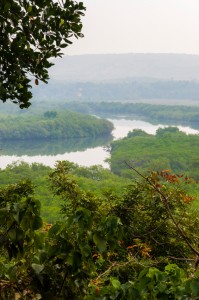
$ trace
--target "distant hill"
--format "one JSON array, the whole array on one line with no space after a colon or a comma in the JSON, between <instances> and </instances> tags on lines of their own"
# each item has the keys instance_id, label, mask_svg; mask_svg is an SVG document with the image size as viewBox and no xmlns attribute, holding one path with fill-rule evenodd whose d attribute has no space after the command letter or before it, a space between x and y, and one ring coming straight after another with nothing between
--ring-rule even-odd
<instances>
[{"instance_id":1,"label":"distant hill","mask_svg":"<svg viewBox=\"0 0 199 300\"><path fill-rule=\"evenodd\" d=\"M56 80L66 81L81 82L90 81L88 82L99 81L105 81L120 80L132 78L145 78L162 79L185 80L199 80L199 55L175 54L97 54L93 55L87 55L65 56L61 59L55 59L55 66L51 67L50 77Z\"/></svg>"},{"instance_id":2,"label":"distant hill","mask_svg":"<svg viewBox=\"0 0 199 300\"><path fill-rule=\"evenodd\" d=\"M34 98L39 100L52 101L56 100L65 101L97 102L108 102L113 101L124 102L142 102L148 100L152 101L157 98L160 102L164 101L165 105L169 99L173 100L182 101L188 100L194 103L199 102L199 81L186 81L164 80L137 80L134 79L126 81L122 79L117 82L110 81L102 82L72 82L53 80L47 85L43 85L38 88L35 86L34 93Z\"/></svg>"},{"instance_id":3,"label":"distant hill","mask_svg":"<svg viewBox=\"0 0 199 300\"><path fill-rule=\"evenodd\" d=\"M50 70L50 80L48 85L41 84L38 86L33 86L33 90L34 100L45 101L82 101L86 102L119 101L135 102L154 101L159 104L168 104L166 100L172 100L174 104L190 104L197 105L199 102L199 55L173 54L104 54L100 55L95 55L65 56L61 59L54 60L55 65Z\"/></svg>"}]
</instances>

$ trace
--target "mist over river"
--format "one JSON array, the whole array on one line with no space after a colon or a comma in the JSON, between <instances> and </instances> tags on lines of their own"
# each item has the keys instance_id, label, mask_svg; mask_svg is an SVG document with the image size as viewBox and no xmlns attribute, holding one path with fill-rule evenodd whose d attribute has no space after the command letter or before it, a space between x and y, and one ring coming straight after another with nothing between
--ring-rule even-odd
<instances>
[{"instance_id":1,"label":"mist over river","mask_svg":"<svg viewBox=\"0 0 199 300\"><path fill-rule=\"evenodd\" d=\"M53 167L58 160L67 160L78 164L82 166L102 165L103 167L108 168L109 166L105 160L110 157L106 147L110 144L111 140L125 137L130 130L139 129L151 134L155 134L156 130L161 127L162 128L169 126L160 124L155 125L141 120L131 120L123 118L113 119L109 119L113 123L115 128L112 133L113 137L108 137L92 139L72 139L65 141L50 141L46 142L36 141L27 142L22 141L16 142L1 142L0 146L1 150L0 163L0 168L3 169L8 165L14 163L18 163L21 161L29 163L41 163L48 166ZM181 126L176 126L183 132L194 134L198 134L199 130L192 129L191 127Z\"/></svg>"}]
</instances>

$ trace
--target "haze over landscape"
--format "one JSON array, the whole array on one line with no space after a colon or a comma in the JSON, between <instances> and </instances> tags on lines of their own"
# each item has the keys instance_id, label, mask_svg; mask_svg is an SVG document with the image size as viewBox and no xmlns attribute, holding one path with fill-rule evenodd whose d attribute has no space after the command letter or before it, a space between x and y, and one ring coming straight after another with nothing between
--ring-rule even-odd
<instances>
[{"instance_id":1,"label":"haze over landscape","mask_svg":"<svg viewBox=\"0 0 199 300\"><path fill-rule=\"evenodd\" d=\"M94 1L86 0L85 5L87 9L83 22L83 28L84 38L79 40L74 39L74 43L64 50L65 57L54 60L55 66L50 69L50 81L47 89L42 85L33 89L34 99L52 100L57 96L60 100L69 101L73 100L87 101L104 101L137 100L161 98L160 105L164 99L187 99L187 104L191 104L191 99L199 100L199 37L198 33L199 23L198 13L199 7L198 1L178 0L161 2L157 0L126 0L122 1L114 0L105 1L98 0ZM164 90L168 90L164 97L157 91L162 89L162 81L166 81ZM145 90L145 92L140 95L140 90ZM178 81L186 81L180 85ZM122 87L117 87L118 82ZM185 102L177 102L180 104Z\"/></svg>"},{"instance_id":2,"label":"haze over landscape","mask_svg":"<svg viewBox=\"0 0 199 300\"><path fill-rule=\"evenodd\" d=\"M199 296L199 147L199 0L86 0L82 3L74 0L0 0L0 80L0 209L0 299L112 300L181 299L197 300Z\"/></svg>"},{"instance_id":3,"label":"haze over landscape","mask_svg":"<svg viewBox=\"0 0 199 300\"><path fill-rule=\"evenodd\" d=\"M59 60L55 60L55 64L50 71L50 80L48 86L42 84L33 88L34 101L52 101L56 99L63 101L98 101L131 101L138 102L150 99L157 99L156 103L168 103L164 99L172 100L176 104L199 104L199 55L181 54L130 54L94 54L66 56Z\"/></svg>"},{"instance_id":4,"label":"haze over landscape","mask_svg":"<svg viewBox=\"0 0 199 300\"><path fill-rule=\"evenodd\" d=\"M126 80L136 78L162 79L183 80L199 80L199 55L173 54L140 54L131 53L127 54L101 54L66 56L61 59L55 60L55 64L50 71L51 78L58 81L76 82L86 82L120 80Z\"/></svg>"}]
</instances>

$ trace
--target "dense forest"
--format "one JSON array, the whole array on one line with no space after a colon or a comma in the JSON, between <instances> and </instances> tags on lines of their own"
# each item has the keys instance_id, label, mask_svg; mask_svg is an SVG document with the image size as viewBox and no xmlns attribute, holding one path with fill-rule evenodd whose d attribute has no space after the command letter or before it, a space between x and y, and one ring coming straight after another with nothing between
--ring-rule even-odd
<instances>
[{"instance_id":1,"label":"dense forest","mask_svg":"<svg viewBox=\"0 0 199 300\"><path fill-rule=\"evenodd\" d=\"M42 114L33 115L9 116L1 115L0 118L1 123L0 126L0 140L22 140L45 139L60 139L86 137L101 136L106 135L110 135L113 128L113 125L109 121L91 116L85 116L81 114L64 110L66 111L47 111Z\"/></svg>"},{"instance_id":2,"label":"dense forest","mask_svg":"<svg viewBox=\"0 0 199 300\"><path fill-rule=\"evenodd\" d=\"M115 141L111 143L110 150L111 155L110 162L111 170L116 174L132 178L133 175L131 169L130 171L124 161L131 162L133 165L141 171L155 170L160 171L166 169L171 169L174 173L179 174L183 173L189 176L193 176L196 180L199 180L198 169L198 159L199 137L198 135L188 134L181 132L177 127L169 127L164 129L160 128L156 131L156 135L151 135L141 130L135 130L129 133L126 138Z\"/></svg>"},{"instance_id":3,"label":"dense forest","mask_svg":"<svg viewBox=\"0 0 199 300\"><path fill-rule=\"evenodd\" d=\"M32 165L22 162L20 164L16 163L9 165L3 170L1 170L0 175L0 185L1 187L5 186L9 184L13 184L19 181L23 180L30 179L35 187L35 196L41 203L41 214L45 221L49 223L53 223L61 218L60 211L62 203L59 198L54 195L49 189L48 177L49 173L53 171L53 169L44 165L35 163L32 164ZM130 183L130 179L129 182L125 177L124 179L105 169L100 166L94 166L89 168L85 167L81 167L75 164L67 162L70 167L70 172L82 189L97 193L96 194L101 197L104 198L107 191L112 189L115 195L120 195L123 191L127 183Z\"/></svg>"},{"instance_id":4,"label":"dense forest","mask_svg":"<svg viewBox=\"0 0 199 300\"><path fill-rule=\"evenodd\" d=\"M79 103L72 102L62 104L65 108L84 113L96 114L106 116L119 116L123 115L128 116L131 118L139 118L149 120L153 123L156 122L167 123L172 122L188 124L192 124L192 126L198 126L199 120L199 107L195 106L163 105L155 105L143 103L133 103L111 102L91 103L77 102Z\"/></svg>"},{"instance_id":5,"label":"dense forest","mask_svg":"<svg viewBox=\"0 0 199 300\"><path fill-rule=\"evenodd\" d=\"M163 124L168 124L171 122L177 125L180 124L184 124L191 125L192 128L198 128L199 118L199 106L175 105L152 104L142 103L116 102L98 102L100 103L92 102L69 102L57 100L53 102L49 101L37 102L37 101L33 104L29 110L25 111L20 111L15 107L9 104L5 106L1 105L1 113L0 118L4 118L6 114L13 117L16 116L20 116L20 118L24 116L28 116L27 118L34 116L39 115L41 119L47 120L44 116L46 112L46 107L47 105L50 112L60 112L60 110L64 111L69 114L66 110L70 110L72 118L72 112L77 112L83 114L96 115L108 118L115 116L125 116L131 118L137 118L150 121L153 124L159 122ZM82 114L80 118L83 118ZM51 120L53 123L53 118Z\"/></svg>"},{"instance_id":6,"label":"dense forest","mask_svg":"<svg viewBox=\"0 0 199 300\"><path fill-rule=\"evenodd\" d=\"M0 210L1 228L1 243L2 247L0 267L1 275L0 286L2 299L70 299L100 300L105 299L176 299L198 299L199 276L197 271L198 241L197 227L198 221L198 156L199 136L182 133L175 127L159 128L154 136L138 129L128 133L127 137L110 143L110 170L97 166L85 168L69 162L58 162L53 169L36 163L29 165L25 163L9 165L0 172L0 188L1 206ZM92 134L98 132L101 125L111 131L112 124L102 119L65 111L61 112L53 110L45 111L38 113L36 109L34 113L25 112L5 117L7 128L15 131L13 125L15 120L24 129L29 120L31 126L42 124L54 124L69 125L69 121L78 122L80 133L83 137L84 123L88 124ZM135 104L118 104L114 105L102 103L89 106L94 110L111 112L117 115L122 107L131 114L140 112L142 116L162 115L171 114L171 118L181 120L186 116L197 116L198 111L193 107L165 107L165 112L161 111L161 106ZM86 108L84 103L77 108L80 110ZM52 133L57 133L57 126L53 127ZM25 130L20 134L26 136Z\"/></svg>"},{"instance_id":7,"label":"dense forest","mask_svg":"<svg viewBox=\"0 0 199 300\"><path fill-rule=\"evenodd\" d=\"M173 175L170 171L152 173L132 181L120 178L102 169L95 167L89 168L79 168L75 165L67 162L58 162L54 170L35 164L31 166L24 164L17 166L11 166L1 172L1 180L5 185L0 187L1 203L0 215L1 221L1 241L2 245L0 266L1 274L1 293L2 299L83 299L91 300L98 299L157 299L198 299L198 273L194 273L194 263L197 252L198 238L197 234L198 214L193 208L194 198L186 193L183 188L187 177ZM51 219L52 223L46 223L46 210ZM43 221L40 214L41 208L39 198L41 198ZM22 179L17 183L10 183L18 179ZM195 262L195 272L197 268L197 262Z\"/></svg>"},{"instance_id":8,"label":"dense forest","mask_svg":"<svg viewBox=\"0 0 199 300\"><path fill-rule=\"evenodd\" d=\"M172 123L172 124L180 125L185 124L189 125L193 128L199 128L199 106L174 105L170 105L138 103L112 102L101 102L97 103L93 102L70 102L56 101L54 102L36 102L28 111L22 112L15 109L11 106L1 107L2 111L6 114L19 116L28 115L34 115L41 114L41 112L45 113L46 109L46 104L52 111L56 111L58 106L60 109L65 110L75 111L84 114L96 115L101 116L105 118L117 117L125 116L132 119L133 118L140 119L148 121L153 124L157 123L166 124Z\"/></svg>"},{"instance_id":9,"label":"dense forest","mask_svg":"<svg viewBox=\"0 0 199 300\"><path fill-rule=\"evenodd\" d=\"M188 135L174 127L158 129L155 136L138 129L128 133L127 137L110 143L110 170L97 166L86 168L66 161L58 162L53 169L36 163L29 165L25 163L9 165L0 172L0 189L1 205L0 209L1 231L0 294L3 299L83 299L87 300L124 299L198 299L199 274L197 270L199 253L197 228L198 220L198 153L199 139L198 135ZM101 119L71 112L50 110L41 112L12 114L7 123L14 132L14 120L24 128L24 120L31 125L37 124L56 124L56 119L61 120L61 125L72 120L80 125L81 133L86 118L92 132L93 124L96 133L102 125L112 131L112 124ZM148 116L156 111L157 117L161 112L161 107L125 104L125 109L132 113L131 108L144 115L144 107ZM165 107L165 115L173 110L173 117L178 114L180 121L186 114L194 117L198 112L192 108L174 108ZM118 114L122 103L114 107L107 103L107 107ZM97 110L106 108L101 103ZM3 143L4 148L7 142Z\"/></svg>"}]
</instances>

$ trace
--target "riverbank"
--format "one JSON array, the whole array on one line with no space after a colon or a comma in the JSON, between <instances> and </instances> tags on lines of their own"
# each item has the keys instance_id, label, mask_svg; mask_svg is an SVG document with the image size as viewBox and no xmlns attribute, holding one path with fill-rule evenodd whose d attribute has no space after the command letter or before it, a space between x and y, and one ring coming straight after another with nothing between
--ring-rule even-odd
<instances>
[{"instance_id":1,"label":"riverbank","mask_svg":"<svg viewBox=\"0 0 199 300\"><path fill-rule=\"evenodd\" d=\"M107 148L113 139L116 140L127 136L128 132L136 129L140 129L150 134L154 134L158 128L163 128L168 125L159 124L155 125L138 119L133 120L122 118L120 119L107 119L113 124L114 128L112 132L113 138L109 137L104 137L99 139L95 138L91 140L87 139L72 139L68 140L68 144L62 143L56 145L51 141L37 144L31 143L24 143L20 142L8 144L4 143L0 144L2 149L0 159L0 168L3 169L10 164L22 161L32 164L33 163L41 163L47 166L54 167L57 160L67 160L78 164L79 165L88 167L94 165L101 165L105 168L109 168L109 164L105 161L110 157ZM179 126L180 130L186 133L190 133L197 134L199 131L193 129L193 128L185 126ZM6 154L10 153L10 155Z\"/></svg>"}]
</instances>

